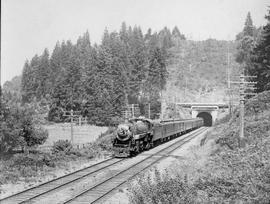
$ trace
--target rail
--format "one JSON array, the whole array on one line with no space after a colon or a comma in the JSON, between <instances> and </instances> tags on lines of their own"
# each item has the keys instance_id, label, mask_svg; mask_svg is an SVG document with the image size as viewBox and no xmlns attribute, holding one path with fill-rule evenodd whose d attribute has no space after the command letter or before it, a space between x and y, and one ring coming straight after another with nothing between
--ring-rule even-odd
<instances>
[{"instance_id":1,"label":"rail","mask_svg":"<svg viewBox=\"0 0 270 204\"><path fill-rule=\"evenodd\" d=\"M84 191L76 195L64 202L64 204L73 203L96 203L100 201L100 200L108 195L119 187L145 170L166 157L169 154L199 135L209 129L208 128L204 128L191 132L189 137L184 138L175 143L174 143L169 146L162 149L155 154L149 156L145 158L139 162L121 171L99 183Z\"/></svg>"},{"instance_id":2,"label":"rail","mask_svg":"<svg viewBox=\"0 0 270 204\"><path fill-rule=\"evenodd\" d=\"M12 195L4 198L0 200L0 203L2 204L13 203L11 204L18 203L23 203L28 202L36 198L61 188L61 187L77 182L82 179L92 174L102 170L118 163L122 161L123 159L110 158L103 161L68 174L49 181L41 184L37 186L33 187Z\"/></svg>"}]
</instances>

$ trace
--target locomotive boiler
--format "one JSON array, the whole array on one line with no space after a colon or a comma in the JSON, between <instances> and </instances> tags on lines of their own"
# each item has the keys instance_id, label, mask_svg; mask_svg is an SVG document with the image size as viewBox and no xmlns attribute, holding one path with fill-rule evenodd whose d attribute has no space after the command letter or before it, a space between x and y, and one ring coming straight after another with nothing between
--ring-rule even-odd
<instances>
[{"instance_id":1,"label":"locomotive boiler","mask_svg":"<svg viewBox=\"0 0 270 204\"><path fill-rule=\"evenodd\" d=\"M149 149L155 146L155 145L179 136L187 132L200 127L203 125L203 119L199 118L184 120L178 120L155 121L140 117L138 118L134 118L123 124L120 124L117 129L113 141L113 145L114 155L117 157L123 157L132 156Z\"/></svg>"},{"instance_id":2,"label":"locomotive boiler","mask_svg":"<svg viewBox=\"0 0 270 204\"><path fill-rule=\"evenodd\" d=\"M153 123L151 120L143 118L132 118L134 119L130 119L127 123L121 124L117 127L116 134L115 138L113 142L114 151L116 156L130 156L138 153L143 150L151 148L153 146L152 142L153 132Z\"/></svg>"}]
</instances>

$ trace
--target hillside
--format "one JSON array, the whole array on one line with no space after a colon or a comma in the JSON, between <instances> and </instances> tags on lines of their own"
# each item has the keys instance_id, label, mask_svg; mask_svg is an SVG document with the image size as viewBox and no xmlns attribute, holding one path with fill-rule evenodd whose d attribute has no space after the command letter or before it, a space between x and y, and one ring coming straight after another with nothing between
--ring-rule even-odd
<instances>
[{"instance_id":1,"label":"hillside","mask_svg":"<svg viewBox=\"0 0 270 204\"><path fill-rule=\"evenodd\" d=\"M183 41L169 50L170 54L167 69L169 73L169 77L167 81L166 91L163 93L167 101L171 102L175 100L178 102L226 102L225 91L227 84L227 54L229 49L230 55L230 62L231 76L236 75L239 71L239 67L234 60L234 56L236 51L236 47L235 43L226 41L220 41L213 39L209 39L204 41Z\"/></svg>"}]
</instances>

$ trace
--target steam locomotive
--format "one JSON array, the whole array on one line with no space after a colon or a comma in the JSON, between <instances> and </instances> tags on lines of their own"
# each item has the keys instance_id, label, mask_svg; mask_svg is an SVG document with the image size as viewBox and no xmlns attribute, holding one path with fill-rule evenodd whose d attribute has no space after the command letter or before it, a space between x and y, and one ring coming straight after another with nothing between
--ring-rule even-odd
<instances>
[{"instance_id":1,"label":"steam locomotive","mask_svg":"<svg viewBox=\"0 0 270 204\"><path fill-rule=\"evenodd\" d=\"M138 118L131 118L128 122L119 125L116 131L115 136L113 140L113 145L114 155L117 157L126 157L133 156L143 151L151 148L158 144L174 138L179 136L187 132L203 126L203 119L199 118L184 120L171 120L155 121L140 117Z\"/></svg>"}]
</instances>

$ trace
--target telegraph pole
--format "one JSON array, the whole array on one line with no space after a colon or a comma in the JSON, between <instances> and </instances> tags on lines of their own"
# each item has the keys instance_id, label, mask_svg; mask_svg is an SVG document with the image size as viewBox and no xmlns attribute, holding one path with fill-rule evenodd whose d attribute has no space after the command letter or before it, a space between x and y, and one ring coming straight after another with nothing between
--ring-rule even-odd
<instances>
[{"instance_id":1,"label":"telegraph pole","mask_svg":"<svg viewBox=\"0 0 270 204\"><path fill-rule=\"evenodd\" d=\"M227 44L227 79L228 85L227 83L228 87L229 103L229 113L231 116L232 112L232 95L231 90L230 75L230 57L229 48L229 44Z\"/></svg>"},{"instance_id":2,"label":"telegraph pole","mask_svg":"<svg viewBox=\"0 0 270 204\"><path fill-rule=\"evenodd\" d=\"M134 104L132 104L131 106L132 114L133 119L134 117Z\"/></svg>"},{"instance_id":3,"label":"telegraph pole","mask_svg":"<svg viewBox=\"0 0 270 204\"><path fill-rule=\"evenodd\" d=\"M245 91L244 89L244 85L245 79L243 75L241 75L240 78L240 133L239 131L240 142L244 140L244 119L245 109L244 104L245 100L244 91ZM244 146L244 144L240 144L240 146Z\"/></svg>"},{"instance_id":4,"label":"telegraph pole","mask_svg":"<svg viewBox=\"0 0 270 204\"><path fill-rule=\"evenodd\" d=\"M150 116L151 118L151 108L150 110L151 106L149 101L148 106L148 118L151 119Z\"/></svg>"},{"instance_id":5,"label":"telegraph pole","mask_svg":"<svg viewBox=\"0 0 270 204\"><path fill-rule=\"evenodd\" d=\"M71 112L71 117L70 115L71 119L71 144L74 144L74 140L73 127L73 115L74 117L73 113L73 109L72 108L70 114Z\"/></svg>"},{"instance_id":6,"label":"telegraph pole","mask_svg":"<svg viewBox=\"0 0 270 204\"><path fill-rule=\"evenodd\" d=\"M245 142L244 137L245 139L244 132L244 124L245 106L245 97L248 96L253 96L257 95L256 93L252 92L246 92L246 90L250 90L253 91L257 88L254 87L257 82L247 81L244 79L249 78L256 78L256 76L250 76L240 75L240 81L230 82L232 83L239 84L240 103L240 122L239 126L240 126L239 136L240 142L239 140L239 145L240 147L244 147L245 146Z\"/></svg>"},{"instance_id":7,"label":"telegraph pole","mask_svg":"<svg viewBox=\"0 0 270 204\"><path fill-rule=\"evenodd\" d=\"M78 113L77 115L75 110L74 112L72 108L71 111L65 111L63 116L65 116L69 117L71 122L70 126L71 130L71 140L70 140L72 145L74 145L74 131L73 127L74 117L79 116ZM75 116L74 114L75 111ZM78 110L77 112L79 112Z\"/></svg>"},{"instance_id":8,"label":"telegraph pole","mask_svg":"<svg viewBox=\"0 0 270 204\"><path fill-rule=\"evenodd\" d=\"M187 100L186 99L187 85L187 77L185 77L185 84L184 97L185 103Z\"/></svg>"}]
</instances>

